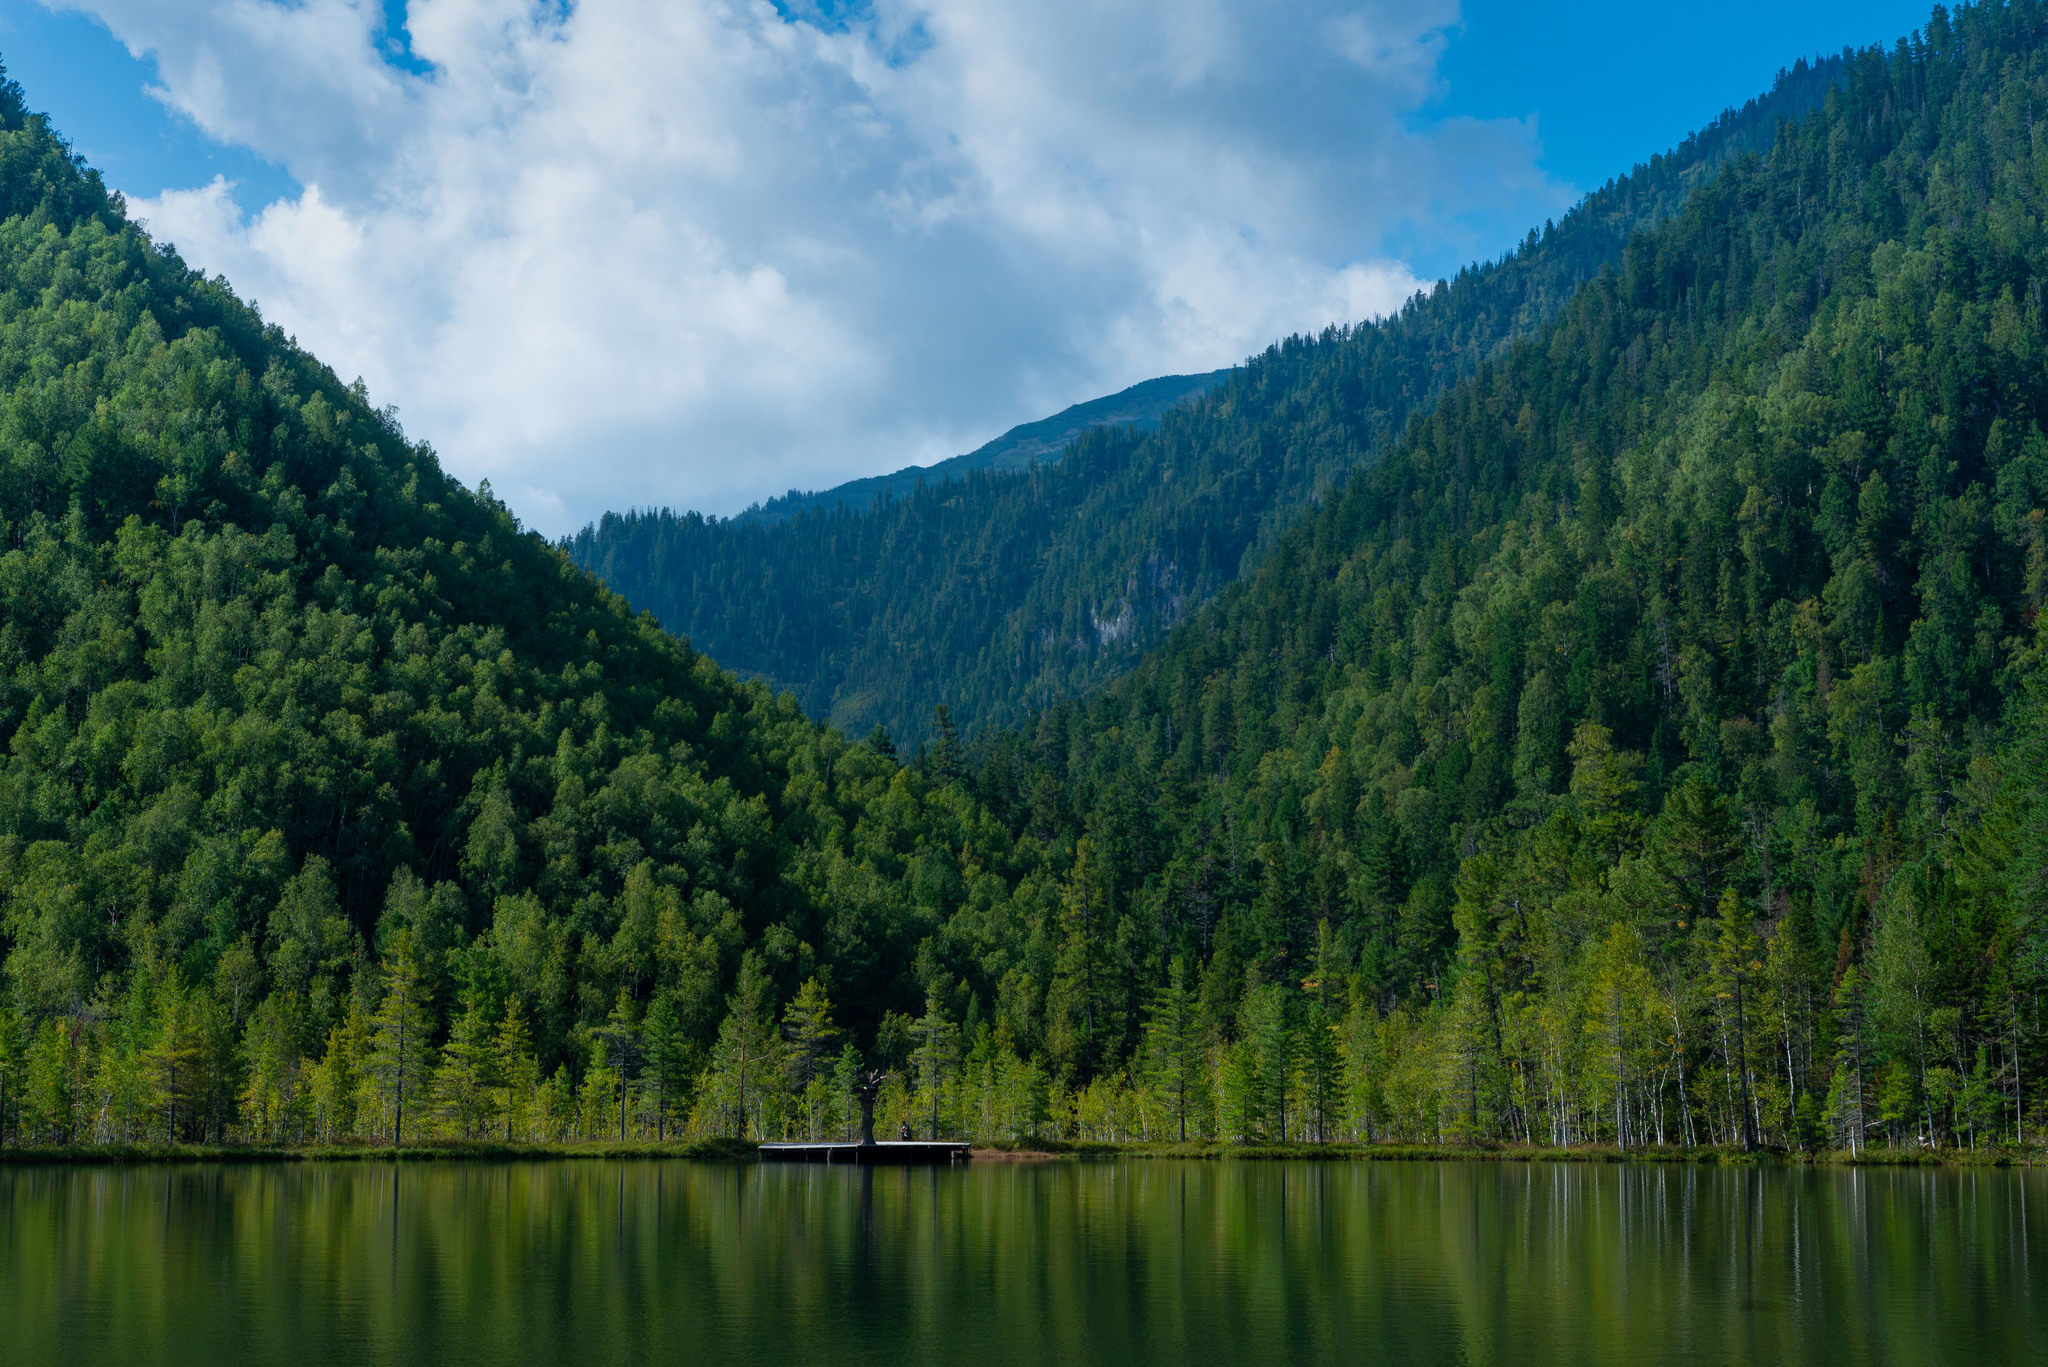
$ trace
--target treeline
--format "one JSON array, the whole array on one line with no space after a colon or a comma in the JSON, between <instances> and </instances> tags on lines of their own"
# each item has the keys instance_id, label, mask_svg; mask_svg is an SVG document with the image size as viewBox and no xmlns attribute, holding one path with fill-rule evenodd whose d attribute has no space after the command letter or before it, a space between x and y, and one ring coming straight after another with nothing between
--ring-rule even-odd
<instances>
[{"instance_id":1,"label":"treeline","mask_svg":"<svg viewBox=\"0 0 2048 1367\"><path fill-rule=\"evenodd\" d=\"M2030 1L1936 12L1922 35L1845 60L1824 103L1759 154L1732 158L1529 337L1482 364L1276 541L1261 563L1095 697L965 736L943 707L907 763L882 731L854 745L763 688L728 676L439 471L431 454L227 294L149 244L10 93L0 100L0 168L34 166L54 190L0 224L0 950L0 1135L7 1141L814 1134L844 1131L853 1092L880 1080L883 1130L1021 1136L1914 1146L2036 1142L2044 1116L2042 877L2048 861L2040 606L2048 588L2048 372L2042 338L2048 8Z\"/></svg>"},{"instance_id":2,"label":"treeline","mask_svg":"<svg viewBox=\"0 0 2048 1367\"><path fill-rule=\"evenodd\" d=\"M1206 397L1169 412L1156 432L1101 428L1079 437L1063 459L1025 474L988 472L934 484L864 510L837 506L772 523L657 511L611 514L564 543L573 559L727 666L793 692L806 712L856 736L882 725L907 744L927 741L931 710L942 702L973 727L1014 725L1060 699L1083 695L1129 669L1181 619L1255 564L1325 488L1377 453L1412 413L1513 340L1543 327L1582 284L1617 259L1631 232L1666 217L1726 158L1769 146L1780 122L1814 108L1842 70L1839 57L1785 71L1771 92L1605 187L1498 261L1475 266L1409 301L1394 318L1289 339L1252 358Z\"/></svg>"},{"instance_id":3,"label":"treeline","mask_svg":"<svg viewBox=\"0 0 2048 1367\"><path fill-rule=\"evenodd\" d=\"M361 1081L377 1074L377 1022L402 991L398 1076L416 1097L471 1019L526 1021L537 1077L581 1076L619 999L669 1012L701 1068L747 952L782 998L827 964L847 1018L870 1036L887 1011L915 1014L924 996L910 968L952 885L941 871L965 847L1007 872L1010 841L965 795L928 792L891 760L824 730L760 685L739 683L526 533L488 493L465 491L391 420L231 295L153 243L3 78L0 85L0 774L0 1139L281 1134L317 1096L327 1132L385 1124Z\"/></svg>"},{"instance_id":4,"label":"treeline","mask_svg":"<svg viewBox=\"0 0 2048 1367\"><path fill-rule=\"evenodd\" d=\"M967 764L981 800L1015 829L1086 833L1066 876L1068 933L994 956L963 935L960 965L1002 1004L1024 1049L1079 1077L1137 1073L1167 963L1197 965L1209 1047L1264 1059L1266 1097L1281 1098L1312 1006L1370 1066L1352 1074L1348 1124L1414 1136L1860 1144L2020 1139L2040 1130L2042 974L2039 661L2048 447L2043 431L2041 202L2048 171L2033 122L2048 93L2041 6L1988 4L1936 15L1913 40L1856 55L1821 111L1725 169L1576 297L1551 328L1463 382L1236 586L1096 700L976 742Z\"/></svg>"}]
</instances>

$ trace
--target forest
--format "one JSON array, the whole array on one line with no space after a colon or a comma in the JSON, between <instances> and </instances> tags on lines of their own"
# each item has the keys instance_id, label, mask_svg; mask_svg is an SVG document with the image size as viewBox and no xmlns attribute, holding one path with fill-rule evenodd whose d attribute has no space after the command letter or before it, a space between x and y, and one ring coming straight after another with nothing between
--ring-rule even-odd
<instances>
[{"instance_id":1,"label":"forest","mask_svg":"<svg viewBox=\"0 0 2048 1367\"><path fill-rule=\"evenodd\" d=\"M1217 543L1215 578L1111 676L1005 697L932 664L928 715L851 741L811 699L729 671L532 533L238 299L153 242L10 84L0 112L0 1144L546 1142L843 1134L858 1089L880 1079L882 1127L988 1141L1399 1142L1900 1152L2035 1144L2047 1119L2048 689L2040 606L2048 590L2048 357L2043 354L2048 3L1989 1L1934 13L1912 37L1788 76L1766 138L1649 167L1654 213L1619 180L1505 262L1469 273L1391 320L1286 343L1151 435L1091 434L1052 467L919 493L892 543L892 506L832 522L945 597L995 600L1008 535L972 499L1067 488L1064 523L1143 462L1216 459L1204 489L1265 488ZM823 598L787 639L851 617Z\"/></svg>"},{"instance_id":2,"label":"forest","mask_svg":"<svg viewBox=\"0 0 2048 1367\"><path fill-rule=\"evenodd\" d=\"M1394 317L1290 338L1251 358L1206 396L1169 412L1156 430L1101 428L1085 433L1061 460L1027 471L970 471L862 509L833 505L775 521L650 510L610 514L564 543L573 560L730 668L794 693L806 712L856 736L880 725L905 744L926 743L937 705L973 726L1013 726L1060 700L1084 695L1128 670L1177 623L1258 562L1324 489L1379 453L1415 409L1554 316L1576 289L1617 259L1631 232L1674 213L1688 192L1731 156L1768 147L1780 122L1814 108L1843 67L1835 58L1792 65L1769 93L1724 114L1672 152L1617 178L1497 261L1474 266L1412 300Z\"/></svg>"}]
</instances>

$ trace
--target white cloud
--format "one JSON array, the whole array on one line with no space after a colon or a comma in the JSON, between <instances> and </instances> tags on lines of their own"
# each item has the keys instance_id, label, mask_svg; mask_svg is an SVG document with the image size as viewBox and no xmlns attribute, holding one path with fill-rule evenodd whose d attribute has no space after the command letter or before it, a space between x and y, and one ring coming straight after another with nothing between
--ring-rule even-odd
<instances>
[{"instance_id":1,"label":"white cloud","mask_svg":"<svg viewBox=\"0 0 2048 1367\"><path fill-rule=\"evenodd\" d=\"M1416 115L1429 98L1453 0L1124 0L877 0L850 16L724 0L413 0L411 50L434 69L418 76L386 61L376 0L48 0L88 9L159 69L162 99L210 133L285 165L306 191L246 217L223 183L134 202L134 211L196 264L222 273L346 377L359 373L465 479L484 477L534 526L558 533L607 508L656 502L728 511L760 497L954 453L1009 425L1152 375L1229 364L1281 334L1388 311L1418 283L1394 244L1432 241L1437 259L1495 247L1567 197L1535 169L1533 132L1515 121L1429 126ZM1475 221L1499 239L1449 237Z\"/></svg>"}]
</instances>

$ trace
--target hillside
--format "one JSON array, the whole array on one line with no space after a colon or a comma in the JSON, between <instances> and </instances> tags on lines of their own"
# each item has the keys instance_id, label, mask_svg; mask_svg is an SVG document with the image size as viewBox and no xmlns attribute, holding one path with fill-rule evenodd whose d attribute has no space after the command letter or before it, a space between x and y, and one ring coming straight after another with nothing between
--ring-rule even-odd
<instances>
[{"instance_id":1,"label":"hillside","mask_svg":"<svg viewBox=\"0 0 2048 1367\"><path fill-rule=\"evenodd\" d=\"M1052 980L1041 1046L1096 1068L1140 1050L1165 962L1183 957L1212 1031L1236 1042L1215 1075L1217 1124L1253 1133L1291 1103L1383 1135L1844 1146L2039 1134L2047 850L2040 617L2048 580L2048 355L2042 345L2048 246L2037 210L2048 176L2032 113L2048 94L2048 8L2025 2L1936 12L1924 35L1856 55L1822 110L1722 170L1571 299L1554 322L1463 381L1229 590L1100 696L974 748L981 797L1014 824L1083 834L1105 915L1088 942L1032 971ZM1345 1013L1341 1069L1316 1030Z\"/></svg>"},{"instance_id":2,"label":"hillside","mask_svg":"<svg viewBox=\"0 0 2048 1367\"><path fill-rule=\"evenodd\" d=\"M466 491L390 419L232 295L156 245L0 77L0 737L0 963L0 1141L133 1138L144 1125L182 1137L390 1134L402 1089L428 1090L417 1063L384 1067L379 1025L437 1040L461 1021L519 1022L520 1054L537 1079L583 1077L594 1035L617 1012L655 1015L672 1106L713 1045L733 986L786 999L825 962L842 1020L870 1037L885 1010L922 1008L911 963L929 924L933 854L972 838L987 867L1007 870L1010 842L956 797L930 798L886 757L848 743L660 630L517 523L488 493Z\"/></svg>"},{"instance_id":3,"label":"hillside","mask_svg":"<svg viewBox=\"0 0 2048 1367\"><path fill-rule=\"evenodd\" d=\"M858 745L696 653L517 524L231 295L151 244L10 87L0 92L0 735L0 1142L644 1138L842 1134L872 1084L883 1121L985 1139L1397 1140L1843 1149L2036 1146L2048 1113L2048 679L2040 609L2048 590L2047 238L2035 209L2048 185L2032 111L2048 105L2048 3L1938 9L1921 35L1844 58L1818 107L1710 168L1523 337L1486 353L1267 547L1109 687L967 740L943 712L909 765L878 735ZM1278 348L1149 436L1089 435L1055 468L968 478L918 529L933 597L973 604L996 543L944 540L999 483L1087 500L1187 434L1330 391L1346 357L1399 358L1400 322Z\"/></svg>"},{"instance_id":4,"label":"hillside","mask_svg":"<svg viewBox=\"0 0 2048 1367\"><path fill-rule=\"evenodd\" d=\"M819 492L794 491L748 509L731 520L738 522L779 522L809 511L843 506L863 512L879 498L902 499L923 483L936 484L964 478L970 471L992 470L1019 472L1060 458L1070 442L1092 427L1114 425L1149 431L1157 427L1165 410L1213 387L1228 375L1228 370L1199 375L1165 376L1142 382L1118 393L1071 406L1050 417L1018 425L975 450L928 466L910 466L886 475L854 480Z\"/></svg>"},{"instance_id":5,"label":"hillside","mask_svg":"<svg viewBox=\"0 0 2048 1367\"><path fill-rule=\"evenodd\" d=\"M1125 671L1178 620L1241 574L1325 487L1377 452L1413 412L1512 339L1532 332L1619 252L1630 233L1667 215L1728 156L1769 146L1780 122L1815 106L1841 69L1839 59L1794 65L1769 94L1724 115L1673 152L1612 182L1498 262L1469 268L1384 321L1288 339L1236 369L1204 399L1173 408L1150 433L1098 427L1081 435L1065 459L1021 475L982 473L912 491L882 508L821 507L772 525L665 511L611 515L564 543L576 562L730 667L793 692L806 711L856 735L882 724L907 744L926 740L933 707L944 703L969 728L1013 724L1060 698L1080 695Z\"/></svg>"}]
</instances>

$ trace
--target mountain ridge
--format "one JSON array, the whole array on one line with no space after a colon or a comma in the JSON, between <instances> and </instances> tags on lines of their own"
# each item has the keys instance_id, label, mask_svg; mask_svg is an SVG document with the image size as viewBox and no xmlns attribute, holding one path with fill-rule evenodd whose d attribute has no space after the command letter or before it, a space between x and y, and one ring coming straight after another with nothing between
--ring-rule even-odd
<instances>
[{"instance_id":1,"label":"mountain ridge","mask_svg":"<svg viewBox=\"0 0 2048 1367\"><path fill-rule=\"evenodd\" d=\"M735 514L731 521L772 523L786 521L805 512L844 505L863 511L878 498L901 497L922 482L941 483L962 478L970 471L987 470L1021 472L1049 457L1057 458L1078 434L1092 427L1111 425L1147 429L1156 427L1165 410L1217 384L1230 373L1228 368L1203 374L1160 376L1106 396L1075 404L1047 418L1017 425L973 451L925 466L912 465L885 475L861 478L819 491L793 491Z\"/></svg>"},{"instance_id":2,"label":"mountain ridge","mask_svg":"<svg viewBox=\"0 0 2048 1367\"><path fill-rule=\"evenodd\" d=\"M1024 494L1083 528L1117 530L1103 491L1199 484L1165 522L1103 549L1230 571L1107 685L965 737L943 712L907 764L884 732L856 744L760 682L738 679L440 469L433 453L231 294L149 241L9 85L0 89L0 885L0 1143L537 1141L842 1134L872 1099L878 1121L991 1140L1383 1141L1627 1149L2037 1153L2048 1103L2048 253L2048 153L2033 133L2048 96L2048 3L1936 8L1925 30L1826 69L1766 145L1622 184L1553 242L1390 322L1281 344L1145 436L1096 428L1057 465L921 488L896 522L837 510L797 520L904 562L932 611L875 619L897 653L958 651L1053 538L988 536L979 511ZM1288 518L1274 492L1368 448ZM1083 595L1038 620L1103 627L1102 600Z\"/></svg>"},{"instance_id":3,"label":"mountain ridge","mask_svg":"<svg viewBox=\"0 0 2048 1367\"><path fill-rule=\"evenodd\" d=\"M1578 286L1615 260L1633 228L1665 216L1723 160L1769 145L1783 120L1818 106L1844 66L1840 56L1788 67L1768 94L1724 113L1673 151L1612 180L1499 260L1473 266L1412 299L1390 319L1286 339L1231 371L1220 385L1165 412L1159 427L1142 435L1103 426L1081 432L1062 459L1017 476L973 472L879 506L814 508L773 526L652 510L609 515L562 543L573 559L736 670L793 692L807 712L857 734L879 725L910 745L928 740L934 708L942 703L967 727L1012 725L1059 699L1084 694L1126 670L1188 611L1242 573L1318 496L1395 435L1409 413L1551 315Z\"/></svg>"}]
</instances>

